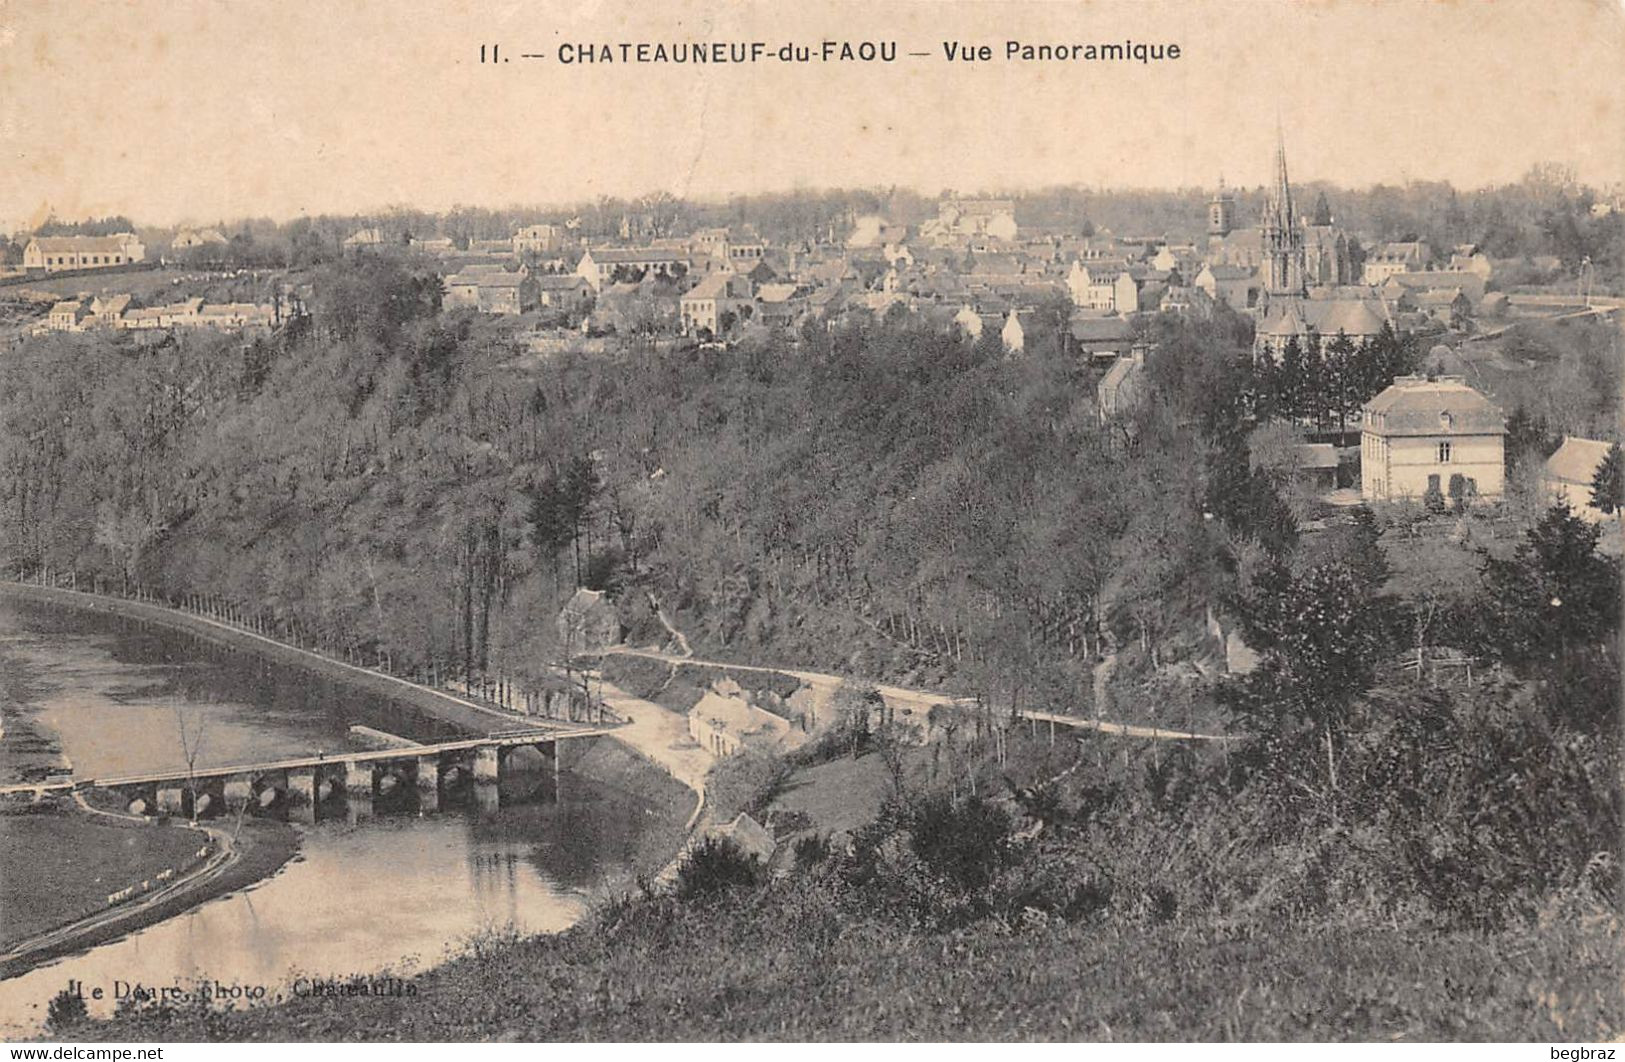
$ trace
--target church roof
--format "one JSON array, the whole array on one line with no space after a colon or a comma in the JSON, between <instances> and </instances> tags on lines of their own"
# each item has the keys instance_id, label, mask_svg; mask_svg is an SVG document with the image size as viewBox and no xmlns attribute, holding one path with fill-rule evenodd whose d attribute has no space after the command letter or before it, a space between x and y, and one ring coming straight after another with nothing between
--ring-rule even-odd
<instances>
[{"instance_id":1,"label":"church roof","mask_svg":"<svg viewBox=\"0 0 1625 1062\"><path fill-rule=\"evenodd\" d=\"M1387 317L1379 310L1380 304L1368 299L1283 299L1273 304L1259 329L1260 335L1276 337L1306 336L1311 330L1326 339L1342 333L1350 337L1376 336L1381 331Z\"/></svg>"},{"instance_id":2,"label":"church roof","mask_svg":"<svg viewBox=\"0 0 1625 1062\"><path fill-rule=\"evenodd\" d=\"M1280 300L1271 309L1259 330L1262 335L1282 337L1300 336L1307 335L1309 327L1298 307L1298 300Z\"/></svg>"},{"instance_id":3,"label":"church roof","mask_svg":"<svg viewBox=\"0 0 1625 1062\"><path fill-rule=\"evenodd\" d=\"M1263 240L1259 228L1249 227L1232 231L1221 238L1220 242L1224 247L1242 250L1257 250L1261 248Z\"/></svg>"},{"instance_id":4,"label":"church roof","mask_svg":"<svg viewBox=\"0 0 1625 1062\"><path fill-rule=\"evenodd\" d=\"M1380 333L1385 322L1384 316L1376 310L1370 300L1348 299L1306 300L1303 304L1304 312L1310 326L1323 336L1332 337L1341 332L1351 337L1362 336L1373 336Z\"/></svg>"}]
</instances>

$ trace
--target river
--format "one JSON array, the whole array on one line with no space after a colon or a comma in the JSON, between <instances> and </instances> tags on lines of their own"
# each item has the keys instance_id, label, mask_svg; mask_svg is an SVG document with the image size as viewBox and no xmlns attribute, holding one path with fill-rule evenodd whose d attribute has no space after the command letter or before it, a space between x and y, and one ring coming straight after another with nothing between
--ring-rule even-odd
<instances>
[{"instance_id":1,"label":"river","mask_svg":"<svg viewBox=\"0 0 1625 1062\"><path fill-rule=\"evenodd\" d=\"M422 971L484 933L558 931L580 918L595 888L630 871L640 832L657 816L646 800L565 770L555 797L548 772L504 783L502 807L494 812L452 808L436 815L384 814L358 825L327 821L303 830L300 854L279 873L254 886L113 941L0 982L0 1038L39 1027L49 1000L71 980L105 988L105 999L89 1001L92 1014L111 1013L118 984L186 987L199 980L288 992L297 978ZM381 698L166 628L49 605L0 599L0 709L8 730L0 742L8 769L40 771L65 758L79 778L185 765L181 724L203 735L198 764L249 762L349 747L348 727L357 722L418 739L436 736L432 722L404 717ZM0 859L25 858L25 853L0 851Z\"/></svg>"}]
</instances>

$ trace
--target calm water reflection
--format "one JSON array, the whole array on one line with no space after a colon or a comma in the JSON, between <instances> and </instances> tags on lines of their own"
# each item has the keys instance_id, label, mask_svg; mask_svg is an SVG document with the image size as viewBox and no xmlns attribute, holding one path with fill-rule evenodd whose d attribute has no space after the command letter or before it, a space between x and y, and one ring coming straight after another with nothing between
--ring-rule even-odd
<instances>
[{"instance_id":1,"label":"calm water reflection","mask_svg":"<svg viewBox=\"0 0 1625 1062\"><path fill-rule=\"evenodd\" d=\"M274 877L246 891L215 900L181 916L0 983L0 1033L38 1026L50 997L72 979L113 992L114 980L152 985L189 984L197 978L284 991L296 974L323 976L427 968L474 935L488 931L555 932L581 916L590 889L629 868L642 824L652 810L636 797L565 773L559 801L517 798L530 789L552 793L550 771L504 783L504 806L493 815L454 810L431 816L382 816L358 827L326 822L307 832L299 858ZM362 723L416 738L435 737L433 722L406 716L379 698L170 631L52 607L0 602L0 708L9 723L29 716L53 730L80 777L183 765L176 714L207 721L201 763L228 763L346 747L350 724Z\"/></svg>"}]
</instances>

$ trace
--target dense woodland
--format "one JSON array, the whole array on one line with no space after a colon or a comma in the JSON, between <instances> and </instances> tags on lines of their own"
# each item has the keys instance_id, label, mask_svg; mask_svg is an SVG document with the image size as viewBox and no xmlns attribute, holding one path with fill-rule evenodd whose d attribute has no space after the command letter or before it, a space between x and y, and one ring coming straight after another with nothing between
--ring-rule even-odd
<instances>
[{"instance_id":1,"label":"dense woodland","mask_svg":"<svg viewBox=\"0 0 1625 1062\"><path fill-rule=\"evenodd\" d=\"M669 969L679 939L686 984L746 995L752 1013L778 1015L827 988L817 941L860 937L955 974L971 961L938 948L1040 949L1029 969L1064 971L1105 932L1165 994L1235 977L1238 940L1296 948L1312 970L1279 972L1288 1006L1260 1003L1255 1033L1323 1030L1324 993L1365 1008L1393 962L1421 964L1394 1021L1415 1034L1449 1032L1459 1001L1414 987L1472 975L1437 965L1465 946L1476 968L1498 969L1505 953L1587 955L1561 1008L1600 1037L1625 1021L1595 986L1618 984L1592 916L1618 913L1619 570L1590 528L1562 509L1507 507L1498 541L1449 580L1400 580L1392 570L1426 513L1369 514L1312 534L1277 472L1257 458L1260 418L1334 420L1321 372L1287 389L1250 356L1250 327L1237 316L1152 322L1146 399L1131 416L1102 422L1095 407L1096 370L1037 340L1024 357L889 317L773 335L728 350L623 351L520 369L491 321L440 312L438 282L380 255L318 269L310 314L268 338L59 335L31 338L0 366L0 532L12 568L50 567L238 601L331 646L385 649L399 665L435 661L450 671L523 673L556 659L551 617L577 584L611 589L631 612L657 599L701 651L949 686L980 695L987 711L924 761L888 723L871 730L866 711L801 756L805 768L869 748L895 766L893 793L870 827L838 845L813 837L796 851L802 875L775 883L725 848L692 859L676 895L631 898L575 937L477 953L447 970L446 1000L477 991L489 971L546 970L522 994L570 977L658 997L642 970ZM1202 711L1246 740L1220 750L1048 743L984 725L1016 706L1091 713L1098 665L1119 657L1116 712ZM1361 395L1420 362L1413 345L1390 338L1339 356L1348 386ZM1239 623L1262 662L1250 676L1218 677L1208 614ZM1444 650L1469 655L1480 669L1471 688L1402 671L1410 655ZM736 984L731 973L795 941L784 992ZM896 986L862 949L843 958L847 988L865 1001ZM1478 985L1520 1021L1549 1013L1525 983ZM648 1036L635 1011L585 991L605 1032ZM429 1008L386 1026L426 1036L456 1013ZM1020 1015L1022 982L999 974L990 996ZM966 1005L991 989L976 979L942 989ZM1342 973L1347 949L1369 951L1357 985ZM502 1018L534 1033L542 1005ZM1364 1011L1338 1027L1388 1034Z\"/></svg>"},{"instance_id":2,"label":"dense woodland","mask_svg":"<svg viewBox=\"0 0 1625 1062\"><path fill-rule=\"evenodd\" d=\"M101 337L37 337L5 365L5 536L13 562L89 569L183 593L212 592L255 606L332 644L383 647L397 660L459 662L473 672L548 659L549 620L557 599L577 585L646 587L691 618L704 641L873 672L966 671L1042 655L1086 659L1100 649L1102 616L1141 600L1147 620L1215 544L1200 524L1201 467L1172 407L1110 431L1095 420L1091 370L1054 357L1006 360L998 348L882 321L767 340L743 349L561 361L533 374L510 370L508 349L472 317L440 316L434 281L373 258L320 273L311 317L267 340L179 336L151 346Z\"/></svg>"},{"instance_id":3,"label":"dense woodland","mask_svg":"<svg viewBox=\"0 0 1625 1062\"><path fill-rule=\"evenodd\" d=\"M73 568L182 593L216 593L337 648L380 649L402 664L435 662L472 675L530 670L552 658L550 615L577 584L658 598L693 624L692 635L720 651L1030 698L1064 710L1088 710L1088 670L1116 646L1137 642L1147 654L1218 606L1239 577L1235 556L1286 549L1305 510L1287 506L1247 437L1260 420L1329 429L1349 424L1364 401L1423 357L1391 333L1356 348L1340 337L1289 350L1280 365L1250 355L1250 325L1226 311L1199 323L1164 315L1147 325L1149 398L1130 416L1103 424L1094 405L1096 371L1036 330L1027 357L1007 358L994 336L975 342L887 317L756 338L732 350L659 351L633 345L607 357L564 357L538 369L516 370L501 330L470 315L441 315L437 279L387 257L365 256L317 270L311 312L270 337L172 336L155 343L103 335L34 337L5 363L0 533L11 565ZM1558 436L1603 418L1595 372L1576 370L1568 424L1561 410L1515 410L1512 454L1551 452ZM1603 345L1575 356L1586 365L1608 359Z\"/></svg>"}]
</instances>

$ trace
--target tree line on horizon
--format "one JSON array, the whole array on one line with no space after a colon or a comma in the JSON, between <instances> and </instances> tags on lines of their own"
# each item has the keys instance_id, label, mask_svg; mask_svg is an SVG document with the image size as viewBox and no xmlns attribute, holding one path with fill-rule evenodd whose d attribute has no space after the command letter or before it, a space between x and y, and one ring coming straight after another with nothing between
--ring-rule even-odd
<instances>
[{"instance_id":1,"label":"tree line on horizon","mask_svg":"<svg viewBox=\"0 0 1625 1062\"><path fill-rule=\"evenodd\" d=\"M465 249L472 240L506 240L521 226L540 223L570 224L572 237L598 241L616 241L629 220L634 239L672 238L706 226L751 225L769 240L786 245L844 239L853 217L876 213L897 224L916 225L936 214L938 198L895 186L888 188L802 191L735 196L716 201L688 201L662 191L635 198L608 197L559 207L456 207L439 212L398 205L372 211L326 213L281 221L265 217L218 220L212 225L228 238L228 246L196 253L232 267L298 267L340 257L343 240L360 228L379 228L390 242L403 245L409 237L446 237ZM1588 259L1599 290L1616 290L1621 282L1625 213L1616 208L1594 216L1593 205L1616 207L1597 190L1580 183L1571 168L1549 163L1532 166L1518 182L1463 191L1444 181L1414 181L1349 189L1324 181L1301 185L1299 201L1325 195L1335 224L1378 241L1423 239L1442 255L1462 244L1473 244L1495 259L1558 258L1565 274L1574 275ZM1088 189L1074 186L1046 188L1006 194L1021 225L1085 235L1106 229L1121 236L1201 238L1206 229L1207 190ZM135 224L128 217L116 216L73 221L50 217L35 234L58 235L134 231L160 247L176 229ZM1236 190L1240 228L1254 224L1262 205L1263 188ZM0 259L19 262L25 237L0 241Z\"/></svg>"}]
</instances>

